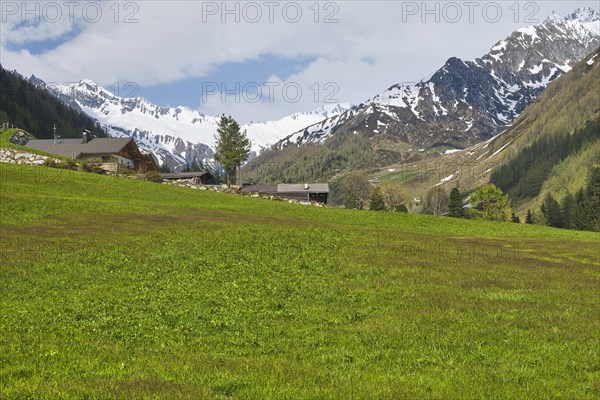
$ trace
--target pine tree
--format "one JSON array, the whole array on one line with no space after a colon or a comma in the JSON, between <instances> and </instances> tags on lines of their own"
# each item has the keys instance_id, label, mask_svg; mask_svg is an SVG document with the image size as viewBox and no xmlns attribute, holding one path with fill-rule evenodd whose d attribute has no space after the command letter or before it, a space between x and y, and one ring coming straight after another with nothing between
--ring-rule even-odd
<instances>
[{"instance_id":1,"label":"pine tree","mask_svg":"<svg viewBox=\"0 0 600 400\"><path fill-rule=\"evenodd\" d=\"M387 209L386 207L381 189L378 186L372 193L370 200L370 210L377 211L386 211Z\"/></svg>"},{"instance_id":2,"label":"pine tree","mask_svg":"<svg viewBox=\"0 0 600 400\"><path fill-rule=\"evenodd\" d=\"M587 218L585 206L586 200L586 195L582 187L576 194L574 204L572 217L571 224L573 229L582 230L586 230L588 226L587 223Z\"/></svg>"},{"instance_id":3,"label":"pine tree","mask_svg":"<svg viewBox=\"0 0 600 400\"><path fill-rule=\"evenodd\" d=\"M231 116L227 117L222 115L217 129L215 159L218 162L222 165L225 171L227 179L227 184L230 185L236 181L238 171L242 163L248 159L250 148L250 142L246 135L246 131L240 131L239 125Z\"/></svg>"},{"instance_id":4,"label":"pine tree","mask_svg":"<svg viewBox=\"0 0 600 400\"><path fill-rule=\"evenodd\" d=\"M571 193L567 193L567 194L563 200L561 206L561 223L562 227L569 229L573 229L573 214L575 206L575 198Z\"/></svg>"},{"instance_id":5,"label":"pine tree","mask_svg":"<svg viewBox=\"0 0 600 400\"><path fill-rule=\"evenodd\" d=\"M525 222L527 224L533 224L533 217L530 209L528 209Z\"/></svg>"},{"instance_id":6,"label":"pine tree","mask_svg":"<svg viewBox=\"0 0 600 400\"><path fill-rule=\"evenodd\" d=\"M514 213L512 213L512 222L515 223L520 223L520 218Z\"/></svg>"},{"instance_id":7,"label":"pine tree","mask_svg":"<svg viewBox=\"0 0 600 400\"><path fill-rule=\"evenodd\" d=\"M550 193L548 193L544 201L543 208L544 215L548 226L560 228L562 225L561 211L559 203L556 201Z\"/></svg>"},{"instance_id":8,"label":"pine tree","mask_svg":"<svg viewBox=\"0 0 600 400\"><path fill-rule=\"evenodd\" d=\"M593 231L600 231L600 166L595 166L592 170L592 172L588 186L587 195L587 203L589 222L589 229Z\"/></svg>"},{"instance_id":9,"label":"pine tree","mask_svg":"<svg viewBox=\"0 0 600 400\"><path fill-rule=\"evenodd\" d=\"M464 212L463 208L462 199L458 188L453 188L450 194L449 205L449 216L456 218L464 218Z\"/></svg>"}]
</instances>

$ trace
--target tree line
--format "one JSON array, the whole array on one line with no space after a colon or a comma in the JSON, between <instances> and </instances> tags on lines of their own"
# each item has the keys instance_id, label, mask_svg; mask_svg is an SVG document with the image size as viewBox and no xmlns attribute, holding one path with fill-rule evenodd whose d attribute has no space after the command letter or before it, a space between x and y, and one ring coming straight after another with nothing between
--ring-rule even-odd
<instances>
[{"instance_id":1,"label":"tree line","mask_svg":"<svg viewBox=\"0 0 600 400\"><path fill-rule=\"evenodd\" d=\"M586 122L580 129L575 130L572 134L568 133L541 136L528 147L521 151L519 155L492 173L491 181L503 190L508 191L516 198L533 198L539 195L544 183L550 176L555 165L569 156L589 147L598 140L598 133L600 129L600 119L597 118Z\"/></svg>"},{"instance_id":2,"label":"tree line","mask_svg":"<svg viewBox=\"0 0 600 400\"><path fill-rule=\"evenodd\" d=\"M67 106L49 92L36 86L16 73L8 71L0 66L0 123L9 122L41 139L48 139L53 137L53 128L56 124L57 132L62 138L80 138L83 129L88 129L95 137L108 137L107 132L103 129L91 118L82 112L78 111Z\"/></svg>"},{"instance_id":3,"label":"tree line","mask_svg":"<svg viewBox=\"0 0 600 400\"><path fill-rule=\"evenodd\" d=\"M560 202L555 199L551 193L547 194L539 210L531 211L529 209L526 217L526 223L531 224L541 224L553 227L560 228L593 231L600 231L600 166L597 165L592 168L592 172L587 187L581 188L574 194L568 192L564 198Z\"/></svg>"},{"instance_id":4,"label":"tree line","mask_svg":"<svg viewBox=\"0 0 600 400\"><path fill-rule=\"evenodd\" d=\"M472 194L470 198L470 208L465 208L459 189L454 187L449 194L439 185L430 189L425 197L423 207L423 213L428 214L458 218L484 219L494 221L509 221L520 222L512 212L510 198L494 185L485 186ZM382 187L375 186L363 171L355 171L343 175L332 181L332 196L334 204L342 205L346 208L362 210L408 212L409 207L419 200L412 199L409 191L404 185L398 184L387 185Z\"/></svg>"}]
</instances>

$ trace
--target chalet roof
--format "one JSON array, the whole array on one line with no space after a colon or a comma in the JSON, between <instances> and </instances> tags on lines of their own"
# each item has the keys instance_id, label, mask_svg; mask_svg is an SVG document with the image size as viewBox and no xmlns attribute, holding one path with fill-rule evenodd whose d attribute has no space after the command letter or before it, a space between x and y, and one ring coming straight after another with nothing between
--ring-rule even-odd
<instances>
[{"instance_id":1,"label":"chalet roof","mask_svg":"<svg viewBox=\"0 0 600 400\"><path fill-rule=\"evenodd\" d=\"M211 175L210 172L204 171L200 171L202 172L192 172L170 173L162 173L161 176L164 179L184 179L199 178L203 177L207 175Z\"/></svg>"},{"instance_id":2,"label":"chalet roof","mask_svg":"<svg viewBox=\"0 0 600 400\"><path fill-rule=\"evenodd\" d=\"M55 144L53 139L31 140L25 146L53 154L68 157L73 157L73 155L88 154L117 154L127 146L134 139L130 138L94 138L85 143L79 137L75 139L58 139Z\"/></svg>"},{"instance_id":3,"label":"chalet roof","mask_svg":"<svg viewBox=\"0 0 600 400\"><path fill-rule=\"evenodd\" d=\"M244 186L243 189L248 192L254 192L272 194L277 193L277 184L253 184L255 185Z\"/></svg>"},{"instance_id":4,"label":"chalet roof","mask_svg":"<svg viewBox=\"0 0 600 400\"><path fill-rule=\"evenodd\" d=\"M296 193L300 192L313 193L329 193L329 187L327 183L313 183L309 184L281 184L277 185L277 193Z\"/></svg>"},{"instance_id":5,"label":"chalet roof","mask_svg":"<svg viewBox=\"0 0 600 400\"><path fill-rule=\"evenodd\" d=\"M244 190L251 192L267 193L271 194L300 193L329 193L329 187L327 183L313 183L311 184L257 184L245 187ZM304 187L308 185L308 189Z\"/></svg>"}]
</instances>

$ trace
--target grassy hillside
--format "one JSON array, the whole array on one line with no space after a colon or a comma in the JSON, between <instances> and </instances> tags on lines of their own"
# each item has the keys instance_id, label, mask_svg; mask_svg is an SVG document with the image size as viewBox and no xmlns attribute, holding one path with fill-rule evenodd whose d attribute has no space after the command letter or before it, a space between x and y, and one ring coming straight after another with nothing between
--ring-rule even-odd
<instances>
[{"instance_id":1,"label":"grassy hillside","mask_svg":"<svg viewBox=\"0 0 600 400\"><path fill-rule=\"evenodd\" d=\"M599 234L512 224L489 223L414 215L314 208L41 167L0 165L0 226L2 234L0 280L0 398L176 398L329 399L596 398L600 393L598 286L600 282Z\"/></svg>"},{"instance_id":2,"label":"grassy hillside","mask_svg":"<svg viewBox=\"0 0 600 400\"><path fill-rule=\"evenodd\" d=\"M372 176L383 184L392 183L405 183L415 196L422 196L435 185L442 185L448 192L457 185L464 196L490 182L496 184L511 197L513 209L523 218L528 208L537 209L547 193L553 193L560 199L568 192L573 194L585 185L590 174L590 167L600 160L600 92L597 87L600 80L600 49L575 66L573 70L550 83L534 103L527 107L511 127L492 139L453 154L429 158L419 162L394 164L373 172ZM587 63L595 58L593 65Z\"/></svg>"}]
</instances>

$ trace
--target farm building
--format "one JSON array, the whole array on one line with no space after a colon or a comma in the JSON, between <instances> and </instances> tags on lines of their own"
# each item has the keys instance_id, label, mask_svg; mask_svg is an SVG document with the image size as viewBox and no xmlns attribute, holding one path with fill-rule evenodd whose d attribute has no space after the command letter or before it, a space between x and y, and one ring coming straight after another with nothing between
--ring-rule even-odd
<instances>
[{"instance_id":1,"label":"farm building","mask_svg":"<svg viewBox=\"0 0 600 400\"><path fill-rule=\"evenodd\" d=\"M87 162L99 163L104 170L116 172L124 166L142 173L159 170L158 162L154 156L150 153L140 151L133 138L91 138L88 132L84 132L82 138L70 139L55 139L29 140L25 146L52 154L75 159L80 159Z\"/></svg>"},{"instance_id":2,"label":"farm building","mask_svg":"<svg viewBox=\"0 0 600 400\"><path fill-rule=\"evenodd\" d=\"M329 191L329 187L327 183L313 183L309 184L257 184L244 186L243 189L249 192L256 192L264 194L269 194L282 197L307 201L313 201L325 204L327 204Z\"/></svg>"},{"instance_id":3,"label":"farm building","mask_svg":"<svg viewBox=\"0 0 600 400\"><path fill-rule=\"evenodd\" d=\"M162 173L160 177L164 180L184 180L189 182L193 184L205 184L209 182L213 177L211 173L206 171L199 172L192 172L170 173Z\"/></svg>"}]
</instances>

